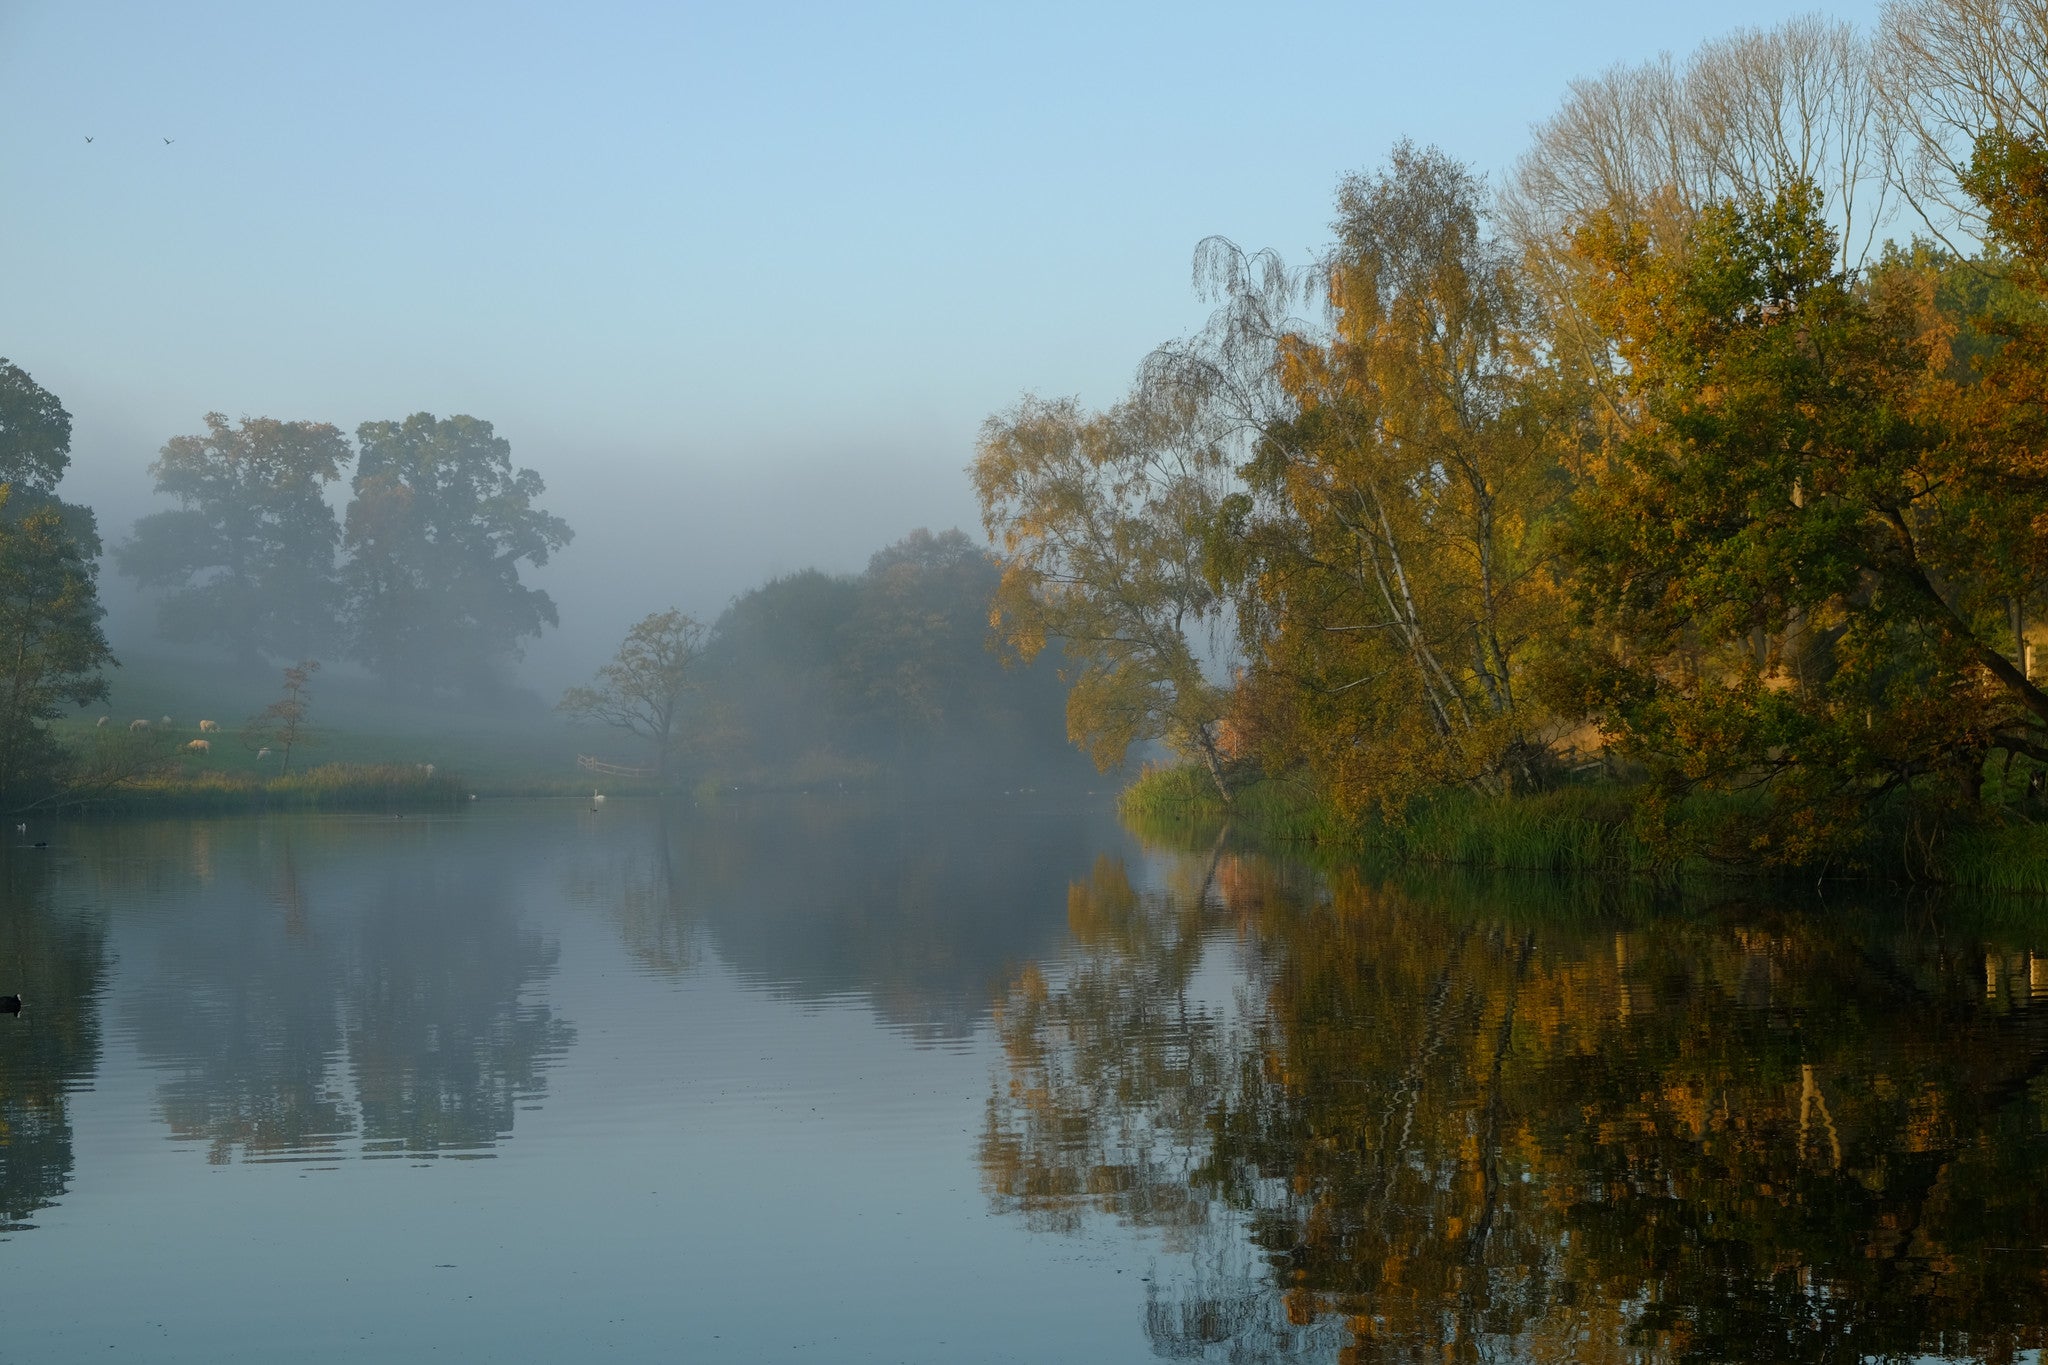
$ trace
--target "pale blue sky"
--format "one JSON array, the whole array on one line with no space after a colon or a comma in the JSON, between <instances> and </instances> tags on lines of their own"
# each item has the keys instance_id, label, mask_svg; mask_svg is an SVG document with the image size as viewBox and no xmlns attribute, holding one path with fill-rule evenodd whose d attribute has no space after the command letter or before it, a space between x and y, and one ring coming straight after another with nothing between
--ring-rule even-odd
<instances>
[{"instance_id":1,"label":"pale blue sky","mask_svg":"<svg viewBox=\"0 0 2048 1365\"><path fill-rule=\"evenodd\" d=\"M96 503L114 540L147 505L146 463L207 410L355 423L422 410L488 417L543 476L579 539L542 578L562 603L564 633L533 651L531 677L547 686L587 671L630 620L671 603L707 615L764 575L807 565L846 570L914 526L974 525L964 469L980 419L1028 391L1113 401L1146 349L1200 321L1189 287L1190 249L1210 232L1298 255L1323 242L1334 182L1408 136L1502 172L1572 78L1812 8L1753 0L1709 6L1619 3L846 5L128 5L0 0L0 349L60 395L78 421L71 495ZM1874 4L1828 11L1867 22Z\"/></svg>"}]
</instances>

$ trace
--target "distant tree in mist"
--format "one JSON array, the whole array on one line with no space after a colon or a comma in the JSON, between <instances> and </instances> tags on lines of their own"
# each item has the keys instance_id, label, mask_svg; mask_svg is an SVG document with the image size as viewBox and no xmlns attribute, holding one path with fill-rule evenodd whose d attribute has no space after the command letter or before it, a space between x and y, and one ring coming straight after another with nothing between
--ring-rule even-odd
<instances>
[{"instance_id":1,"label":"distant tree in mist","mask_svg":"<svg viewBox=\"0 0 2048 1365\"><path fill-rule=\"evenodd\" d=\"M1005 647L1028 664L1055 641L1076 679L1066 701L1067 733L1104 771L1123 762L1132 746L1156 740L1205 765L1223 799L1230 799L1221 729L1228 696L1207 674L1194 640L1224 619L1228 603L1210 570L1228 482L1228 450L1202 420L1205 414L1169 391L1137 393L1107 413L1088 412L1072 401L1029 400L985 422L971 472L986 530L1004 552L994 620Z\"/></svg>"},{"instance_id":2,"label":"distant tree in mist","mask_svg":"<svg viewBox=\"0 0 2048 1365\"><path fill-rule=\"evenodd\" d=\"M804 780L829 774L920 767L1010 775L1067 760L1061 736L1065 685L1051 666L1007 668L988 646L990 601L1000 576L996 564L962 533L918 531L873 556L865 574L837 577L810 570L780 578L742 595L718 620L706 646L699 723L716 763L771 780Z\"/></svg>"},{"instance_id":3,"label":"distant tree in mist","mask_svg":"<svg viewBox=\"0 0 2048 1365\"><path fill-rule=\"evenodd\" d=\"M130 540L115 550L116 566L142 588L158 590L159 630L166 639L217 646L244 660L301 655L330 643L340 602L334 558L341 531L322 489L339 478L352 453L344 435L331 424L248 417L237 427L219 413L208 413L205 434L174 437L151 467L158 493L176 498L181 506L140 519Z\"/></svg>"},{"instance_id":4,"label":"distant tree in mist","mask_svg":"<svg viewBox=\"0 0 2048 1365\"><path fill-rule=\"evenodd\" d=\"M621 729L643 741L649 749L657 776L665 776L678 740L685 702L696 685L705 632L703 624L674 608L648 616L632 627L612 660L599 668L594 686L569 689L558 704L558 709L573 717Z\"/></svg>"},{"instance_id":5,"label":"distant tree in mist","mask_svg":"<svg viewBox=\"0 0 2048 1365\"><path fill-rule=\"evenodd\" d=\"M304 732L312 701L309 687L312 675L321 669L318 660L306 659L284 669L280 697L250 720L244 732L244 740L249 746L275 749L280 753L282 774L289 774L294 749L311 741Z\"/></svg>"},{"instance_id":6,"label":"distant tree in mist","mask_svg":"<svg viewBox=\"0 0 2048 1365\"><path fill-rule=\"evenodd\" d=\"M350 558L342 574L351 654L396 688L476 694L498 688L522 652L522 642L559 621L550 595L520 583L520 563L540 566L574 534L566 522L534 505L546 487L537 472L512 467L509 442L495 435L491 423L464 415L441 419L419 412L401 421L368 422L358 428L359 455L343 539Z\"/></svg>"}]
</instances>

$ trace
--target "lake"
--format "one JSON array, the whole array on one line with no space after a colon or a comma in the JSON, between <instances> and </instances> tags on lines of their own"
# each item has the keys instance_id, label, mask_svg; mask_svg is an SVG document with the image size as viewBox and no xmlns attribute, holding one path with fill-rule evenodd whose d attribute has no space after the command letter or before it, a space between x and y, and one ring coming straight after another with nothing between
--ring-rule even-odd
<instances>
[{"instance_id":1,"label":"lake","mask_svg":"<svg viewBox=\"0 0 2048 1365\"><path fill-rule=\"evenodd\" d=\"M1141 840L1098 798L1024 795L915 805L787 798L701 812L642 803L485 802L452 814L32 824L27 847L0 848L0 987L27 1002L0 1030L0 1360L411 1360L1232 1361L2029 1359L2048 1340L2048 931L2048 910L1839 889L1662 897L1616 885L1320 868L1210 840Z\"/></svg>"}]
</instances>

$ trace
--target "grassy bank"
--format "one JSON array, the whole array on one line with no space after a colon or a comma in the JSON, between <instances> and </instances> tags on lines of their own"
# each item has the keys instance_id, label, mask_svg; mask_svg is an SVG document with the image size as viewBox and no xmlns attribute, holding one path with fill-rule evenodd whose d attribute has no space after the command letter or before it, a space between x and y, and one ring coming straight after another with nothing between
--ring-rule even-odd
<instances>
[{"instance_id":1,"label":"grassy bank","mask_svg":"<svg viewBox=\"0 0 2048 1365\"><path fill-rule=\"evenodd\" d=\"M1652 844L1638 827L1639 806L1629 788L1612 785L1570 787L1525 797L1493 798L1462 791L1417 806L1399 826L1374 817L1349 822L1302 784L1267 778L1245 787L1227 812L1205 772L1194 766L1147 769L1123 794L1119 808L1138 831L1164 836L1212 831L1224 825L1256 840L1307 845L1393 863L1497 870L1616 875L1664 881L1762 875L1762 870L1735 860ZM1931 854L1922 875L1957 886L1993 891L2048 895L2048 826L2011 819L2005 823L1953 830ZM1899 838L1889 830L1874 831L1860 863L1872 876L1905 878L1905 863L1893 854ZM1716 796L1698 799L1674 814L1708 826L1719 816L1758 812L1756 798ZM1816 868L1782 875L1812 878Z\"/></svg>"},{"instance_id":2,"label":"grassy bank","mask_svg":"<svg viewBox=\"0 0 2048 1365\"><path fill-rule=\"evenodd\" d=\"M471 791L459 776L427 772L413 765L330 763L285 776L213 771L188 774L172 770L131 778L101 790L75 792L52 803L50 808L93 812L220 812L277 809L306 810L346 810L451 807L468 802Z\"/></svg>"}]
</instances>

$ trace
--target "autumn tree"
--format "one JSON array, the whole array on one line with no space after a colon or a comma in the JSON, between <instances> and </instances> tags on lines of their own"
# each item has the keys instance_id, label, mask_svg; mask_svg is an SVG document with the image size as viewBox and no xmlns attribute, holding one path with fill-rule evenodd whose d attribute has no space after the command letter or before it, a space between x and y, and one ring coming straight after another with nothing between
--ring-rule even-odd
<instances>
[{"instance_id":1,"label":"autumn tree","mask_svg":"<svg viewBox=\"0 0 2048 1365\"><path fill-rule=\"evenodd\" d=\"M2026 471L1975 454L1968 384L1950 378L1951 325L1933 307L1925 280L1896 269L1865 278L1841 272L1816 191L1798 186L1775 198L1710 206L1679 250L1660 248L1625 223L1601 218L1581 234L1581 247L1610 281L1602 299L1645 421L1579 494L1568 544L1585 630L1566 678L1622 751L1645 763L1670 791L1761 786L1775 794L1774 815L1743 831L1730 852L1792 862L1830 856L1894 793L1914 794L1936 808L1975 805L1988 756L2000 751L2048 758L2048 697L2026 677L2006 605L2039 584L2045 487Z\"/></svg>"},{"instance_id":2,"label":"autumn tree","mask_svg":"<svg viewBox=\"0 0 2048 1365\"><path fill-rule=\"evenodd\" d=\"M1162 739L1174 752L1202 762L1226 802L1230 794L1218 738L1226 692L1211 675L1201 646L1224 626L1228 607L1210 566L1217 519L1230 474L1224 452L1198 407L1170 391L1142 391L1105 413L1088 413L1073 401L1030 399L985 423L971 472L988 534L1003 560L990 620L1003 644L1026 664L1057 641L1071 670L1067 708L1068 734L1103 770L1121 762L1134 743Z\"/></svg>"},{"instance_id":3,"label":"autumn tree","mask_svg":"<svg viewBox=\"0 0 2048 1365\"><path fill-rule=\"evenodd\" d=\"M321 669L319 661L306 659L284 669L281 696L250 720L244 732L245 742L253 747L274 748L281 754L281 773L289 775L293 749L311 742L305 731L312 700L309 688L312 675Z\"/></svg>"},{"instance_id":4,"label":"autumn tree","mask_svg":"<svg viewBox=\"0 0 2048 1365\"><path fill-rule=\"evenodd\" d=\"M1877 43L1887 130L1897 145L1890 168L1893 180L1930 229L1960 252L1990 230L1990 206L1974 182L1980 143L1988 139L2003 144L2048 144L2048 14L2040 4L1999 0L1897 0L1884 6Z\"/></svg>"},{"instance_id":5,"label":"autumn tree","mask_svg":"<svg viewBox=\"0 0 2048 1365\"><path fill-rule=\"evenodd\" d=\"M1349 178L1340 189L1339 244L1321 269L1331 321L1326 334L1298 331L1278 339L1271 362L1294 411L1266 425L1244 474L1252 496L1237 502L1232 530L1245 541L1251 562L1238 612L1253 660L1237 714L1260 739L1272 768L1302 757L1346 810L1376 802L1396 814L1416 792L1460 784L1500 792L1541 782L1547 759L1543 720L1523 673L1553 609L1540 533L1565 488L1527 329L1530 313L1508 254L1489 233L1479 178L1439 151L1401 144L1383 173Z\"/></svg>"},{"instance_id":6,"label":"autumn tree","mask_svg":"<svg viewBox=\"0 0 2048 1365\"><path fill-rule=\"evenodd\" d=\"M550 595L520 582L521 565L542 566L573 537L566 522L535 505L546 486L534 470L513 468L508 443L484 420L417 413L401 421L368 422L358 428L359 456L345 525L347 617L353 655L394 687L476 694L498 687L526 641L559 620Z\"/></svg>"},{"instance_id":7,"label":"autumn tree","mask_svg":"<svg viewBox=\"0 0 2048 1365\"><path fill-rule=\"evenodd\" d=\"M205 434L176 437L166 443L151 470L159 494L175 498L181 506L144 517L116 553L116 564L140 586L158 592L159 632L170 639L215 645L244 660L304 654L331 642L339 601L334 557L341 533L323 488L339 478L352 453L343 434L330 424L248 417L235 426L219 413L208 413Z\"/></svg>"},{"instance_id":8,"label":"autumn tree","mask_svg":"<svg viewBox=\"0 0 2048 1365\"><path fill-rule=\"evenodd\" d=\"M630 629L614 658L599 669L594 686L569 689L557 707L572 717L622 729L644 743L650 752L657 778L665 776L680 735L678 728L689 693L698 685L698 667L703 651L705 628L693 618L674 609L648 615Z\"/></svg>"},{"instance_id":9,"label":"autumn tree","mask_svg":"<svg viewBox=\"0 0 2048 1365\"><path fill-rule=\"evenodd\" d=\"M1535 127L1531 144L1506 180L1498 209L1502 235L1515 251L1520 287L1536 313L1545 361L1560 392L1576 389L1584 400L1579 441L1591 459L1641 419L1614 338L1596 307L1601 279L1574 245L1576 233L1599 214L1624 223L1661 248L1678 251L1702 209L1730 198L1774 196L1797 184L1819 186L1831 211L1841 269L1859 268L1878 246L1897 205L1892 102L1879 46L1845 22L1810 14L1767 29L1743 29L1701 45L1681 63L1667 57L1574 80L1556 112Z\"/></svg>"}]
</instances>

